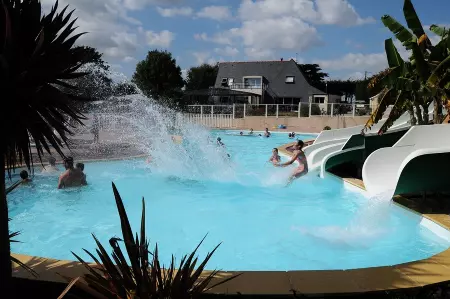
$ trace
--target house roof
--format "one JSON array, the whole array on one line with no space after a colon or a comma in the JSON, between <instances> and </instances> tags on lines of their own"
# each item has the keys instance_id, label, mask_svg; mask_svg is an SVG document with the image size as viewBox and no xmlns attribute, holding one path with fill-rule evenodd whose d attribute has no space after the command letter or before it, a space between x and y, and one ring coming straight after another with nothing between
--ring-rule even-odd
<instances>
[{"instance_id":1,"label":"house roof","mask_svg":"<svg viewBox=\"0 0 450 299\"><path fill-rule=\"evenodd\" d=\"M289 60L283 61L259 61L237 62L225 62L219 63L219 69L215 85L217 87L221 86L222 78L234 78L236 83L243 81L243 77L248 76L262 76L268 80L269 86L278 97L293 98L306 98L310 95L326 95L326 93L310 85L309 84L294 60ZM295 84L285 84L286 76L295 76Z\"/></svg>"},{"instance_id":2,"label":"house roof","mask_svg":"<svg viewBox=\"0 0 450 299\"><path fill-rule=\"evenodd\" d=\"M227 88L214 87L209 89L193 90L187 91L183 94L190 96L188 95L195 96L250 96L259 95L254 93L241 91L234 90Z\"/></svg>"}]
</instances>

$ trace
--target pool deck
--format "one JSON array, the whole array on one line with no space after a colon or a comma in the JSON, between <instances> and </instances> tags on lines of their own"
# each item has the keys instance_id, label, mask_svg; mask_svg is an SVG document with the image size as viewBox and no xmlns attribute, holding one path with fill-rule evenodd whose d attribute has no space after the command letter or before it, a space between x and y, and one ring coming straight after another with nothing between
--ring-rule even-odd
<instances>
[{"instance_id":1,"label":"pool deck","mask_svg":"<svg viewBox=\"0 0 450 299\"><path fill-rule=\"evenodd\" d=\"M209 293L216 294L269 295L292 295L294 291L298 294L313 295L366 293L415 288L420 288L425 286L442 282L450 281L450 248L427 259L389 266L345 270L291 271L248 271L234 272L220 271L216 279L226 278L241 272L242 275L227 283L210 290ZM67 283L63 276L75 278L87 272L84 266L78 262L35 257L17 254L12 255L30 267L38 273L39 277L35 278L17 265L13 265L13 275L16 277L63 283ZM419 214L445 228L450 230L450 216L443 214ZM343 182L364 189L364 185L362 181L356 179L342 178ZM291 154L292 143L281 147L278 150L287 155ZM397 203L400 206L412 212L418 213Z\"/></svg>"}]
</instances>

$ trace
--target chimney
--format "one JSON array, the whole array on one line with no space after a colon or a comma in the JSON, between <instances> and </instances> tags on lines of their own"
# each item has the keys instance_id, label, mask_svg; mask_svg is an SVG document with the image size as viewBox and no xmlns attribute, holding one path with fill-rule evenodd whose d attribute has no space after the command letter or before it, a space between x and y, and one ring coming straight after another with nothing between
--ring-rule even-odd
<instances>
[{"instance_id":1,"label":"chimney","mask_svg":"<svg viewBox=\"0 0 450 299\"><path fill-rule=\"evenodd\" d=\"M281 61L283 61L283 58L281 58Z\"/></svg>"}]
</instances>

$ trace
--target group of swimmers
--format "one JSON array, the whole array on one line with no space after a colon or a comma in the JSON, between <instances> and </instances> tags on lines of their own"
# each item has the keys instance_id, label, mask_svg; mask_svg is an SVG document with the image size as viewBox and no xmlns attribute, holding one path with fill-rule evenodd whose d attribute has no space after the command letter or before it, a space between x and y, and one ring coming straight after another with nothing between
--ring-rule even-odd
<instances>
[{"instance_id":1,"label":"group of swimmers","mask_svg":"<svg viewBox=\"0 0 450 299\"><path fill-rule=\"evenodd\" d=\"M84 163L76 163L74 168L74 161L72 157L66 157L64 160L65 171L59 176L57 188L60 189L68 187L75 187L87 185L86 176L84 172ZM20 185L25 184L32 182L32 180L26 170L22 170L19 175L21 179L6 189L6 195ZM56 159L51 156L48 160L49 164L42 169L42 173L49 174L56 173L60 171L56 164Z\"/></svg>"},{"instance_id":2,"label":"group of swimmers","mask_svg":"<svg viewBox=\"0 0 450 299\"><path fill-rule=\"evenodd\" d=\"M258 136L263 136L267 138L271 136L271 134L268 129L269 128L265 128L265 130L263 134L258 134ZM254 135L254 132L252 127L248 133L248 135ZM245 134L241 131L240 134L242 136Z\"/></svg>"},{"instance_id":3,"label":"group of swimmers","mask_svg":"<svg viewBox=\"0 0 450 299\"><path fill-rule=\"evenodd\" d=\"M281 158L278 152L278 148L274 148L272 151L272 155L269 160L275 167L285 167L290 165L297 161L298 165L294 170L290 176L288 182L289 185L292 181L305 175L308 173L308 165L306 156L303 151L304 143L302 140L298 140L293 146L294 149L292 157L290 160L284 163L281 163Z\"/></svg>"}]
</instances>

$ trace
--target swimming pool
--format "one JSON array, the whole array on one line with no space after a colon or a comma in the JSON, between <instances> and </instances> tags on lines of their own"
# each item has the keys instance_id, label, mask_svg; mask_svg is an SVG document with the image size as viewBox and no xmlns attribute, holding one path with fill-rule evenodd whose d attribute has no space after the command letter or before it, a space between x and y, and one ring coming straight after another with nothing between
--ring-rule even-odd
<instances>
[{"instance_id":1,"label":"swimming pool","mask_svg":"<svg viewBox=\"0 0 450 299\"><path fill-rule=\"evenodd\" d=\"M158 153L153 154L154 164L147 165L144 159L84 163L89 186L77 189L56 190L57 177L37 173L32 184L18 188L8 196L11 230L21 230L21 235L17 238L25 242L12 244L13 252L62 259L74 259L70 250L82 255L82 247L92 251L96 246L90 234L94 233L106 245L109 237L120 236L120 226L110 182L114 181L124 201L134 231L139 229L142 197L146 199L147 229L152 246L157 242L162 260L168 262L172 253L177 257L192 251L204 235L209 234L199 252L202 257L217 244L223 242L207 266L225 270L302 270L347 269L391 265L425 258L447 249L450 244L449 240L438 236L420 224L420 217L390 203L385 198L369 199L359 192L346 189L341 181L333 178L320 179L316 173L311 173L285 188L290 168L275 168L267 162L272 148L290 142L286 134L275 134L270 138L237 136L239 132L212 131L208 145L213 150L205 150L188 141L168 156ZM219 135L225 144L226 149L218 149L214 141ZM315 136L299 135L301 139L308 140Z\"/></svg>"}]
</instances>

